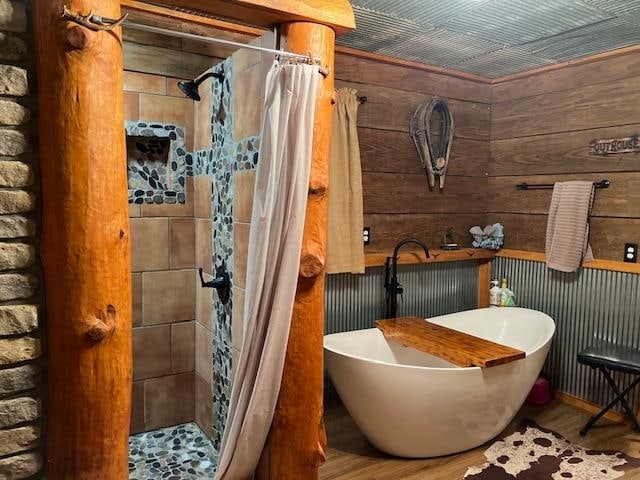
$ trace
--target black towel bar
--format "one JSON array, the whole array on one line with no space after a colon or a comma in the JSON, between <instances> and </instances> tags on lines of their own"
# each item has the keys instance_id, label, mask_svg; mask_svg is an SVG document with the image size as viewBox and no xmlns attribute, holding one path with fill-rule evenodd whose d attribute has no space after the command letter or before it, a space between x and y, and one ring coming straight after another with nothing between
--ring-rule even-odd
<instances>
[{"instance_id":1,"label":"black towel bar","mask_svg":"<svg viewBox=\"0 0 640 480\"><path fill-rule=\"evenodd\" d=\"M549 189L553 188L555 184L529 184L525 182L516 185L516 190L542 189ZM608 188L612 182L606 179L594 183L595 188Z\"/></svg>"}]
</instances>

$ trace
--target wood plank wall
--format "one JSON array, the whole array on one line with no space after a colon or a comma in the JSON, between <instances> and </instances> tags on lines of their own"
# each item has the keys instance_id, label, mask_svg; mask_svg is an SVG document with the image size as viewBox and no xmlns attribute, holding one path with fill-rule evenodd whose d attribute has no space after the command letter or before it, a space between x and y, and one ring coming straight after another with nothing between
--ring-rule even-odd
<instances>
[{"instance_id":1,"label":"wood plank wall","mask_svg":"<svg viewBox=\"0 0 640 480\"><path fill-rule=\"evenodd\" d=\"M339 54L336 57L336 88L352 87L369 100L359 108L358 125L363 175L365 226L371 227L371 242L366 251L389 250L398 240L412 235L423 240L432 248L438 247L447 228L453 227L461 244L469 246L468 228L477 224L485 225L487 189L487 172L490 155L489 143L490 123L490 85ZM416 107L430 95L438 95L448 100L456 126L456 134L450 159L450 166L444 191L429 191L426 176L420 165L416 150L409 133L410 118Z\"/></svg>"},{"instance_id":2,"label":"wood plank wall","mask_svg":"<svg viewBox=\"0 0 640 480\"><path fill-rule=\"evenodd\" d=\"M207 69L232 55L236 48L206 43L200 41L141 31L124 27L123 34L124 61L126 70L180 78L193 79ZM172 19L150 14L129 11L128 21L139 23L206 36L210 36L244 43L248 43L255 38L246 34L229 32L214 28L190 23L176 19Z\"/></svg>"},{"instance_id":3,"label":"wood plank wall","mask_svg":"<svg viewBox=\"0 0 640 480\"><path fill-rule=\"evenodd\" d=\"M624 242L640 243L640 154L625 154L605 156L590 155L588 146L591 139L622 137L640 132L640 52L494 85L492 89L491 151L489 186L488 221L502 221L505 226L505 248L543 252L547 217L551 194L550 190L516 191L515 184L525 181L529 183L551 183L564 180L609 179L613 183L609 189L597 191L593 210L591 241L596 258L622 260Z\"/></svg>"}]
</instances>

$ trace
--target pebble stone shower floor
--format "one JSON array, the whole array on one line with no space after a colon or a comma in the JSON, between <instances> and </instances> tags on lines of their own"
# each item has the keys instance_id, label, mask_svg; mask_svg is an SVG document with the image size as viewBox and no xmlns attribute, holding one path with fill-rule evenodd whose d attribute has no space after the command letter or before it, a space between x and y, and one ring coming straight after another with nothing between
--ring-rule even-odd
<instances>
[{"instance_id":1,"label":"pebble stone shower floor","mask_svg":"<svg viewBox=\"0 0 640 480\"><path fill-rule=\"evenodd\" d=\"M210 441L194 422L181 425L147 432L131 436L129 440L129 480L155 480L159 479L174 480L185 480L213 478L216 462L216 454Z\"/></svg>"}]
</instances>

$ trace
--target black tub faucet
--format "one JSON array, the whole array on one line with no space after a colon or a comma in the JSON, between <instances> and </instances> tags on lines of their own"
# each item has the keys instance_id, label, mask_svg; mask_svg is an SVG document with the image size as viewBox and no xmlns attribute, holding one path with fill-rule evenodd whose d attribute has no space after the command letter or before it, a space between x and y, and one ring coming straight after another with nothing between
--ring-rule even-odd
<instances>
[{"instance_id":1,"label":"black tub faucet","mask_svg":"<svg viewBox=\"0 0 640 480\"><path fill-rule=\"evenodd\" d=\"M402 295L403 291L402 285L398 283L397 274L398 253L401 247L405 244L412 243L419 245L424 251L427 258L430 258L429 250L426 244L420 240L415 238L405 238L397 243L393 251L392 257L387 257L385 265L385 282L384 286L386 291L385 306L385 318L397 318L397 296Z\"/></svg>"}]
</instances>

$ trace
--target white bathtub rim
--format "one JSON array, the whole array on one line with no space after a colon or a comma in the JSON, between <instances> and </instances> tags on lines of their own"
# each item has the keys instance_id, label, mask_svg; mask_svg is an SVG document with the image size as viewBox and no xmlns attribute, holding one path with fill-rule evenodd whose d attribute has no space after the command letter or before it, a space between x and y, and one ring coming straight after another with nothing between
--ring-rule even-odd
<instances>
[{"instance_id":1,"label":"white bathtub rim","mask_svg":"<svg viewBox=\"0 0 640 480\"><path fill-rule=\"evenodd\" d=\"M452 364L454 367L433 367L410 365L387 362L349 353L329 347L323 340L323 347L325 351L341 356L357 360L363 362L418 371L447 372L451 373L456 372L467 372L484 370L484 368L475 366L473 367L462 367ZM545 313L536 310L519 307L507 307L511 308L535 312L547 318L550 322L551 328L547 338L533 350L526 353L525 358L514 361L520 362L546 348L552 340L555 333L556 326L554 319ZM326 338L335 335L339 335L353 332L339 332L323 336ZM380 330L374 327L363 331ZM448 315L441 315L427 320L431 320ZM502 365L507 365L515 362L510 362Z\"/></svg>"}]
</instances>

